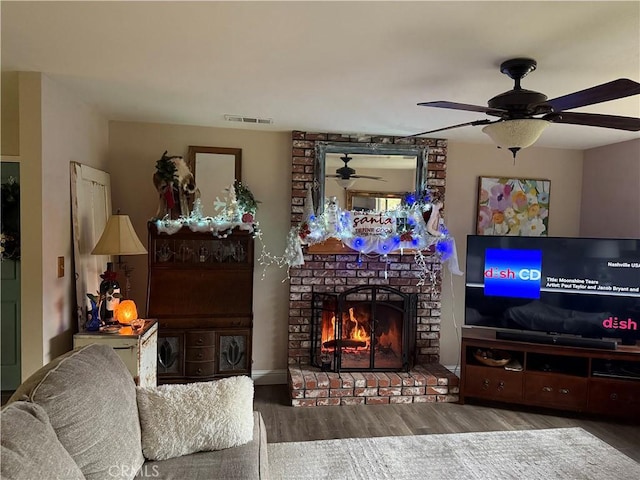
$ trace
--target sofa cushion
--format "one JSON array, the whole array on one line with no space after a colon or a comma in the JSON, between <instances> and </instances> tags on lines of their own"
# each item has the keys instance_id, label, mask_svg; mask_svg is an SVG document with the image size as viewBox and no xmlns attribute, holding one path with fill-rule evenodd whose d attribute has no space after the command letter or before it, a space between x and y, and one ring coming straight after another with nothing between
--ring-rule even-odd
<instances>
[{"instance_id":1,"label":"sofa cushion","mask_svg":"<svg viewBox=\"0 0 640 480\"><path fill-rule=\"evenodd\" d=\"M50 478L58 478L67 480L84 479L84 475L58 439L51 425L45 412L39 405L28 402L18 401L5 406L0 414L1 420L1 479L21 479L28 480Z\"/></svg>"},{"instance_id":2,"label":"sofa cushion","mask_svg":"<svg viewBox=\"0 0 640 480\"><path fill-rule=\"evenodd\" d=\"M187 384L169 384L151 388L137 387L137 395L142 435L142 447L145 458L152 460L163 460L196 452L218 450L238 446L251 441L253 434L253 382L248 376L236 376L213 381Z\"/></svg>"},{"instance_id":3,"label":"sofa cushion","mask_svg":"<svg viewBox=\"0 0 640 480\"><path fill-rule=\"evenodd\" d=\"M33 375L35 380L29 379L19 388L14 397L25 398L43 407L61 443L77 464L87 479L132 479L144 461L142 453L139 419L137 409L135 384L132 376L120 358L109 345L92 344L78 349L47 365Z\"/></svg>"},{"instance_id":4,"label":"sofa cushion","mask_svg":"<svg viewBox=\"0 0 640 480\"><path fill-rule=\"evenodd\" d=\"M165 460L145 462L138 474L137 478L143 479L152 478L159 480L182 480L188 477L191 480L236 480L269 479L269 468L267 454L267 441L265 425L259 412L253 412L254 424L252 440L248 443L237 447L215 451L201 452Z\"/></svg>"}]
</instances>

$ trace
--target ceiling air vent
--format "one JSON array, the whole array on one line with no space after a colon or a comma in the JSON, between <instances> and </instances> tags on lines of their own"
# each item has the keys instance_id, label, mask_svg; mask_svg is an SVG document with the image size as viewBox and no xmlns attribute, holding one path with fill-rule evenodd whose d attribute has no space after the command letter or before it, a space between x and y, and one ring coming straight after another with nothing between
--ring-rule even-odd
<instances>
[{"instance_id":1,"label":"ceiling air vent","mask_svg":"<svg viewBox=\"0 0 640 480\"><path fill-rule=\"evenodd\" d=\"M247 123L258 124L272 124L274 119L270 118L264 118L248 117L244 116L236 115L225 114L224 117L226 121L235 122Z\"/></svg>"}]
</instances>

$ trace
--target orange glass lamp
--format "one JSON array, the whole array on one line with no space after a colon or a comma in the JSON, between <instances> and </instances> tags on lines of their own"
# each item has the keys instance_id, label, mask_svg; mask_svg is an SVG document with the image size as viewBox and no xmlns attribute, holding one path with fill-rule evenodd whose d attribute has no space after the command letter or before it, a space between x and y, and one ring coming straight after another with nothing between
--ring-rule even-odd
<instances>
[{"instance_id":1,"label":"orange glass lamp","mask_svg":"<svg viewBox=\"0 0 640 480\"><path fill-rule=\"evenodd\" d=\"M134 320L138 319L138 314L135 302L131 300L123 300L116 306L114 314L115 318L120 324L127 325L131 325Z\"/></svg>"}]
</instances>

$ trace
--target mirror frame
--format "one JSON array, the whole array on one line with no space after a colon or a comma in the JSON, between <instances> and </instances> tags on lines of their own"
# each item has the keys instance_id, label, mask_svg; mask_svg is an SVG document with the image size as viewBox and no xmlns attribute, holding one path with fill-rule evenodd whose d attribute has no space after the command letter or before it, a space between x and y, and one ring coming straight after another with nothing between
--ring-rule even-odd
<instances>
[{"instance_id":1,"label":"mirror frame","mask_svg":"<svg viewBox=\"0 0 640 480\"><path fill-rule=\"evenodd\" d=\"M242 149L238 148L214 147L198 146L189 146L188 149L187 164L193 176L196 186L198 185L198 181L196 173L196 153L219 154L235 156L235 180L241 181L241 171Z\"/></svg>"},{"instance_id":2,"label":"mirror frame","mask_svg":"<svg viewBox=\"0 0 640 480\"><path fill-rule=\"evenodd\" d=\"M346 190L346 206L347 210L353 210L353 197L379 198L383 198L402 199L406 192L384 192L364 190Z\"/></svg>"},{"instance_id":3,"label":"mirror frame","mask_svg":"<svg viewBox=\"0 0 640 480\"><path fill-rule=\"evenodd\" d=\"M430 147L426 146L373 143L331 142L323 142L317 141L315 147L315 162L314 191L313 199L316 209L316 215L321 215L324 210L325 184L325 161L327 153L389 155L416 156L416 180L415 191L421 193L427 190L428 151Z\"/></svg>"}]
</instances>

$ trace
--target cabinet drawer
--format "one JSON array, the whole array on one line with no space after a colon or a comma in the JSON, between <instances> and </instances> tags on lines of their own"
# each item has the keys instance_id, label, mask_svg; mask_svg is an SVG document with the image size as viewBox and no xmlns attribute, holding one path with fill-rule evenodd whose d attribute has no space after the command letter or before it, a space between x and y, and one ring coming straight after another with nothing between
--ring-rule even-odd
<instances>
[{"instance_id":1,"label":"cabinet drawer","mask_svg":"<svg viewBox=\"0 0 640 480\"><path fill-rule=\"evenodd\" d=\"M192 347L211 346L215 345L215 333L212 331L198 331L194 332L189 332L185 334L186 340L186 347Z\"/></svg>"},{"instance_id":2,"label":"cabinet drawer","mask_svg":"<svg viewBox=\"0 0 640 480\"><path fill-rule=\"evenodd\" d=\"M592 378L589 387L588 407L591 412L630 417L636 419L640 419L640 381L626 381L606 379L596 379Z\"/></svg>"},{"instance_id":3,"label":"cabinet drawer","mask_svg":"<svg viewBox=\"0 0 640 480\"><path fill-rule=\"evenodd\" d=\"M577 410L581 410L585 409L587 402L587 387L588 383L586 378L544 373L527 372L525 375L525 397L529 403L545 406L551 406Z\"/></svg>"},{"instance_id":4,"label":"cabinet drawer","mask_svg":"<svg viewBox=\"0 0 640 480\"><path fill-rule=\"evenodd\" d=\"M185 360L188 362L198 362L215 361L215 349L210 346L204 347L187 347L185 354Z\"/></svg>"},{"instance_id":5,"label":"cabinet drawer","mask_svg":"<svg viewBox=\"0 0 640 480\"><path fill-rule=\"evenodd\" d=\"M496 367L494 368L471 365L467 365L465 370L464 389L463 395L468 396L489 398L497 400L511 400L515 401L522 400L523 377L521 372L509 371Z\"/></svg>"},{"instance_id":6,"label":"cabinet drawer","mask_svg":"<svg viewBox=\"0 0 640 480\"><path fill-rule=\"evenodd\" d=\"M215 373L215 362L185 362L185 376L190 377L204 377L213 376Z\"/></svg>"}]
</instances>

